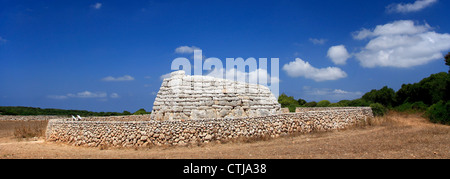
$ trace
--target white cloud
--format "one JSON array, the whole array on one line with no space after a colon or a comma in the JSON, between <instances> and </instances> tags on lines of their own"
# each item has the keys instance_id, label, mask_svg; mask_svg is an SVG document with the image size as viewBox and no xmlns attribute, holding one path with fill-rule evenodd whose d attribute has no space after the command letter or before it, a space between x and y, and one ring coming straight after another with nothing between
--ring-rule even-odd
<instances>
[{"instance_id":1,"label":"white cloud","mask_svg":"<svg viewBox=\"0 0 450 179\"><path fill-rule=\"evenodd\" d=\"M350 92L339 89L336 89L332 92L335 94L346 94L350 93Z\"/></svg>"},{"instance_id":2,"label":"white cloud","mask_svg":"<svg viewBox=\"0 0 450 179\"><path fill-rule=\"evenodd\" d=\"M119 98L120 96L116 93L111 93L110 96L110 98Z\"/></svg>"},{"instance_id":3,"label":"white cloud","mask_svg":"<svg viewBox=\"0 0 450 179\"><path fill-rule=\"evenodd\" d=\"M313 43L315 45L321 45L326 44L324 43L328 40L324 39L320 39L310 38L309 41Z\"/></svg>"},{"instance_id":4,"label":"white cloud","mask_svg":"<svg viewBox=\"0 0 450 179\"><path fill-rule=\"evenodd\" d=\"M409 3L405 4L404 3L396 4L392 4L386 7L387 11L390 12L404 13L413 12L419 11L427 7L428 7L437 2L437 0L417 0L413 3Z\"/></svg>"},{"instance_id":5,"label":"white cloud","mask_svg":"<svg viewBox=\"0 0 450 179\"><path fill-rule=\"evenodd\" d=\"M166 73L168 74L164 74L160 76L160 79L161 81L167 78L170 78L171 77L170 73Z\"/></svg>"},{"instance_id":6,"label":"white cloud","mask_svg":"<svg viewBox=\"0 0 450 179\"><path fill-rule=\"evenodd\" d=\"M379 66L382 67L389 67L406 68L426 64L434 60L437 60L443 58L442 51L450 50L450 34L442 34L434 32L428 24L420 25L416 25L413 21L407 20L403 20L401 21L397 21L383 25L379 25L373 30L364 29L358 32L354 33L354 38L361 40L368 38L371 39L366 46L359 52L355 54L356 58L360 61L361 66L371 68Z\"/></svg>"},{"instance_id":7,"label":"white cloud","mask_svg":"<svg viewBox=\"0 0 450 179\"><path fill-rule=\"evenodd\" d=\"M332 60L334 64L339 65L345 65L348 58L352 57L351 56L348 52L344 45L339 45L337 46L332 46L328 51L327 56Z\"/></svg>"},{"instance_id":8,"label":"white cloud","mask_svg":"<svg viewBox=\"0 0 450 179\"><path fill-rule=\"evenodd\" d=\"M96 3L90 6L93 8L96 9L100 9L102 7L102 3L96 2L98 3Z\"/></svg>"},{"instance_id":9,"label":"white cloud","mask_svg":"<svg viewBox=\"0 0 450 179\"><path fill-rule=\"evenodd\" d=\"M353 33L353 37L358 40L362 40L367 38L380 36L397 35L412 35L429 31L431 28L428 24L420 25L415 25L414 21L408 20L401 20L390 23L383 25L379 25L373 30L364 29L364 28L360 31L355 32Z\"/></svg>"},{"instance_id":10,"label":"white cloud","mask_svg":"<svg viewBox=\"0 0 450 179\"><path fill-rule=\"evenodd\" d=\"M91 98L106 99L109 95L105 92L98 92L82 91L84 92L73 93L69 93L65 95L48 95L47 97L51 99L62 100L70 98ZM109 96L110 98L119 98L120 96L116 93L111 93Z\"/></svg>"},{"instance_id":11,"label":"white cloud","mask_svg":"<svg viewBox=\"0 0 450 179\"><path fill-rule=\"evenodd\" d=\"M71 93L67 94L67 97L78 98L103 98L107 97L107 93L103 92L97 92L83 91L85 92L81 92L74 94Z\"/></svg>"},{"instance_id":12,"label":"white cloud","mask_svg":"<svg viewBox=\"0 0 450 179\"><path fill-rule=\"evenodd\" d=\"M187 54L194 53L194 50L202 50L199 48L194 46L188 47L190 46L181 46L175 49L176 54L177 53L182 54Z\"/></svg>"},{"instance_id":13,"label":"white cloud","mask_svg":"<svg viewBox=\"0 0 450 179\"><path fill-rule=\"evenodd\" d=\"M102 81L106 81L110 82L117 81L133 81L134 79L135 78L129 75L125 75L125 76L114 78L116 77L109 76L102 79Z\"/></svg>"},{"instance_id":14,"label":"white cloud","mask_svg":"<svg viewBox=\"0 0 450 179\"><path fill-rule=\"evenodd\" d=\"M363 95L363 93L358 91L353 92L351 91L347 91L340 89L319 88L313 88L308 86L304 86L303 89L303 94L307 96L312 100L318 101L323 100L337 101L344 100L351 100L359 98Z\"/></svg>"},{"instance_id":15,"label":"white cloud","mask_svg":"<svg viewBox=\"0 0 450 179\"><path fill-rule=\"evenodd\" d=\"M60 100L67 99L68 97L64 95L48 95L47 97L51 99L55 99Z\"/></svg>"},{"instance_id":16,"label":"white cloud","mask_svg":"<svg viewBox=\"0 0 450 179\"><path fill-rule=\"evenodd\" d=\"M304 77L308 79L312 79L318 82L332 80L336 80L347 77L347 74L339 68L335 67L320 68L316 68L299 58L296 58L296 60L287 64L283 65L283 70L286 71L289 76L294 77Z\"/></svg>"}]
</instances>

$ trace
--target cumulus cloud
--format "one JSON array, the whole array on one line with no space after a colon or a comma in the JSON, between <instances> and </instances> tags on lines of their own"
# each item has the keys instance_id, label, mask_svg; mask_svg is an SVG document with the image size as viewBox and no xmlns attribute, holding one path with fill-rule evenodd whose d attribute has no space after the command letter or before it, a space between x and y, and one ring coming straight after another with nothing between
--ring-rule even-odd
<instances>
[{"instance_id":1,"label":"cumulus cloud","mask_svg":"<svg viewBox=\"0 0 450 179\"><path fill-rule=\"evenodd\" d=\"M413 3L406 3L408 4L402 3L396 4L392 4L386 7L387 11L390 12L404 13L413 12L419 11L427 7L428 7L437 2L437 0L417 0Z\"/></svg>"},{"instance_id":2,"label":"cumulus cloud","mask_svg":"<svg viewBox=\"0 0 450 179\"><path fill-rule=\"evenodd\" d=\"M194 53L194 50L201 50L200 48L193 46L181 46L175 49L175 53L184 54L189 54Z\"/></svg>"},{"instance_id":3,"label":"cumulus cloud","mask_svg":"<svg viewBox=\"0 0 450 179\"><path fill-rule=\"evenodd\" d=\"M65 95L48 95L47 97L51 99L64 100L64 99L73 98L86 98L84 99L91 98L107 99L108 95L106 92L100 92L82 91L84 92L73 93L69 93ZM109 96L111 98L119 98L119 95L116 93L111 93Z\"/></svg>"},{"instance_id":4,"label":"cumulus cloud","mask_svg":"<svg viewBox=\"0 0 450 179\"><path fill-rule=\"evenodd\" d=\"M314 100L318 101L326 99L331 101L350 100L360 98L363 94L362 92L356 91L347 91L340 89L319 88L313 88L309 86L305 86L304 85L303 90L304 95L307 95L310 100Z\"/></svg>"},{"instance_id":5,"label":"cumulus cloud","mask_svg":"<svg viewBox=\"0 0 450 179\"><path fill-rule=\"evenodd\" d=\"M282 69L287 72L288 75L292 77L304 77L308 79L312 79L318 82L324 81L335 80L336 80L347 77L347 75L344 71L339 68L335 67L320 68L316 68L299 58L296 58L296 60L287 64L284 65Z\"/></svg>"},{"instance_id":6,"label":"cumulus cloud","mask_svg":"<svg viewBox=\"0 0 450 179\"><path fill-rule=\"evenodd\" d=\"M133 81L134 79L135 78L129 75L125 75L125 76L114 78L116 77L109 76L102 79L102 81L112 82L119 81Z\"/></svg>"},{"instance_id":7,"label":"cumulus cloud","mask_svg":"<svg viewBox=\"0 0 450 179\"><path fill-rule=\"evenodd\" d=\"M107 93L103 92L97 92L83 91L85 92L81 92L74 94L71 93L67 94L67 97L78 98L102 98L107 97Z\"/></svg>"},{"instance_id":8,"label":"cumulus cloud","mask_svg":"<svg viewBox=\"0 0 450 179\"><path fill-rule=\"evenodd\" d=\"M310 38L309 41L315 45L321 45L326 44L324 43L328 40L324 39L320 39Z\"/></svg>"},{"instance_id":9,"label":"cumulus cloud","mask_svg":"<svg viewBox=\"0 0 450 179\"><path fill-rule=\"evenodd\" d=\"M98 3L96 3L90 6L93 8L96 9L100 9L102 7L102 3L96 2Z\"/></svg>"},{"instance_id":10,"label":"cumulus cloud","mask_svg":"<svg viewBox=\"0 0 450 179\"><path fill-rule=\"evenodd\" d=\"M67 96L63 95L48 95L47 97L51 99L61 100L69 98Z\"/></svg>"},{"instance_id":11,"label":"cumulus cloud","mask_svg":"<svg viewBox=\"0 0 450 179\"><path fill-rule=\"evenodd\" d=\"M110 98L119 98L120 96L116 93L111 93L110 96Z\"/></svg>"},{"instance_id":12,"label":"cumulus cloud","mask_svg":"<svg viewBox=\"0 0 450 179\"><path fill-rule=\"evenodd\" d=\"M394 22L383 25L379 25L373 30L366 29L364 28L361 30L353 33L353 38L359 40L380 36L399 35L412 35L422 33L431 30L431 28L428 24L420 25L416 25L413 21L409 20L400 20Z\"/></svg>"},{"instance_id":13,"label":"cumulus cloud","mask_svg":"<svg viewBox=\"0 0 450 179\"><path fill-rule=\"evenodd\" d=\"M168 74L164 74L160 76L160 79L161 81L167 78L170 78L171 77L170 73L166 73Z\"/></svg>"},{"instance_id":14,"label":"cumulus cloud","mask_svg":"<svg viewBox=\"0 0 450 179\"><path fill-rule=\"evenodd\" d=\"M403 20L401 21L397 21L383 25L379 25L373 30L364 29L353 34L355 39L361 40L365 39L369 39L369 41L365 47L359 52L354 55L360 62L361 66L370 68L379 67L389 67L406 68L426 64L434 60L443 59L442 51L450 50L450 34L442 34L432 31L432 28L428 24L420 25L416 24L412 21L408 20Z\"/></svg>"},{"instance_id":15,"label":"cumulus cloud","mask_svg":"<svg viewBox=\"0 0 450 179\"><path fill-rule=\"evenodd\" d=\"M339 65L345 65L348 58L352 57L351 56L348 52L344 45L339 45L337 46L332 46L328 51L327 56L332 60L334 64Z\"/></svg>"}]
</instances>

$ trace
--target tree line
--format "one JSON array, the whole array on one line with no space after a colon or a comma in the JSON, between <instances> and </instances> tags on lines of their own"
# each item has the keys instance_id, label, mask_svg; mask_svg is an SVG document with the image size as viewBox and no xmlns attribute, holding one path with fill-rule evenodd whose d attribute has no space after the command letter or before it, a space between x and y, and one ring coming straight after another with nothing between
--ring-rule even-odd
<instances>
[{"instance_id":1,"label":"tree line","mask_svg":"<svg viewBox=\"0 0 450 179\"><path fill-rule=\"evenodd\" d=\"M433 74L428 77L423 79L419 82L412 84L403 84L401 88L397 91L394 90L386 86L380 89L375 89L364 94L361 98L353 100L343 100L336 103L331 103L327 100L316 102L314 101L308 102L302 99L296 99L283 93L279 96L278 100L282 107L287 107L292 112L294 112L296 107L331 107L364 106L371 106L375 115L380 116L385 114L387 110L391 110L415 112L425 112L425 116L429 118L431 122L446 124L450 124L450 67L449 69L448 73L444 72ZM445 57L445 64L450 66L450 51Z\"/></svg>"},{"instance_id":2,"label":"tree line","mask_svg":"<svg viewBox=\"0 0 450 179\"><path fill-rule=\"evenodd\" d=\"M128 111L123 111L122 113L118 112L95 112L84 110L75 110L53 109L43 109L35 107L12 106L0 106L0 115L50 115L67 116L78 115L86 117L87 116L114 116L131 115L135 115L150 114L150 112L144 111L146 110L142 108L133 113L132 113Z\"/></svg>"}]
</instances>

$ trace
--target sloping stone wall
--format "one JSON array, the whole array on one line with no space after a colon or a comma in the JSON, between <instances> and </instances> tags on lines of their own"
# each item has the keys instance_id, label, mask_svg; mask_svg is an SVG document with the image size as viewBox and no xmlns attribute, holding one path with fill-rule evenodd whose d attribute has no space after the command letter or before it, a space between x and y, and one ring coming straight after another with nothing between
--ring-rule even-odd
<instances>
[{"instance_id":1,"label":"sloping stone wall","mask_svg":"<svg viewBox=\"0 0 450 179\"><path fill-rule=\"evenodd\" d=\"M270 137L274 138L283 135L300 132L301 133L307 133L313 131L325 131L345 128L373 116L371 108L357 108L341 109L335 108L327 111L314 111L284 114L279 114L260 117L229 119L209 119L178 121L110 121L106 120L96 121L74 121L58 119L50 120L47 127L46 136L46 140L49 141L73 144L77 146L87 146L96 147L100 146L123 147L137 147L153 145L181 145L205 143L216 141L228 141L240 138L265 137Z\"/></svg>"},{"instance_id":2,"label":"sloping stone wall","mask_svg":"<svg viewBox=\"0 0 450 179\"><path fill-rule=\"evenodd\" d=\"M152 113L152 119L163 121L168 120L183 120L221 118L232 119L234 118L264 116L275 114L279 114L281 106L275 97L267 87L261 85L244 83L206 76L193 76L185 75L184 71L171 72L171 77L164 79L154 102Z\"/></svg>"}]
</instances>

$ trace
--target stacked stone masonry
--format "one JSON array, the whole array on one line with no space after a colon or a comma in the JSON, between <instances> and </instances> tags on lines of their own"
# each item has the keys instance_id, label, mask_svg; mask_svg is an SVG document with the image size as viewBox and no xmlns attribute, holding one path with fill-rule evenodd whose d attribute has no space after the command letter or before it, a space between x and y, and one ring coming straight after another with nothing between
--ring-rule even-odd
<instances>
[{"instance_id":1,"label":"stacked stone masonry","mask_svg":"<svg viewBox=\"0 0 450 179\"><path fill-rule=\"evenodd\" d=\"M359 107L352 108L331 108L324 110L272 115L260 117L248 117L232 119L208 119L177 121L142 121L102 120L94 121L90 120L72 121L69 119L53 119L49 121L46 133L46 140L55 142L66 143L78 146L84 146L97 147L101 146L116 147L141 147L153 145L178 145L199 144L217 141L225 142L234 140L240 138L276 137L294 133L308 133L312 131L326 131L346 128L368 118L373 117L371 108Z\"/></svg>"},{"instance_id":2,"label":"stacked stone masonry","mask_svg":"<svg viewBox=\"0 0 450 179\"><path fill-rule=\"evenodd\" d=\"M163 121L203 119L220 118L231 119L245 117L267 116L268 115L279 114L281 107L277 100L267 87L261 85L245 83L207 76L193 76L185 75L184 71L171 72L171 77L164 79L153 105L152 114L152 119Z\"/></svg>"}]
</instances>

